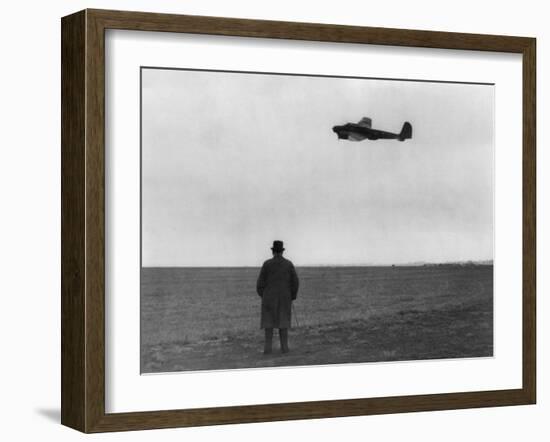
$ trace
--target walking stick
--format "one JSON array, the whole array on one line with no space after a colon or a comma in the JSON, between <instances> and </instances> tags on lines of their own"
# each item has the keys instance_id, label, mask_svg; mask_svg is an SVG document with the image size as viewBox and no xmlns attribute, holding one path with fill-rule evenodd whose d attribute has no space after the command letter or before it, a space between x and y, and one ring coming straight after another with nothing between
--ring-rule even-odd
<instances>
[{"instance_id":1,"label":"walking stick","mask_svg":"<svg viewBox=\"0 0 550 442\"><path fill-rule=\"evenodd\" d=\"M299 327L298 317L297 315L295 306L293 300L292 303L292 307L296 323L296 326Z\"/></svg>"}]
</instances>

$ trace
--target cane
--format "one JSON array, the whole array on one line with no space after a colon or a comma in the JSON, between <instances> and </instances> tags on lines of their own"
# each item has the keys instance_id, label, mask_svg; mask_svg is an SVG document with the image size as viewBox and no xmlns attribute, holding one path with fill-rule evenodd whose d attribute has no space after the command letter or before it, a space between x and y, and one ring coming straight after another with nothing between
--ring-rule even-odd
<instances>
[{"instance_id":1,"label":"cane","mask_svg":"<svg viewBox=\"0 0 550 442\"><path fill-rule=\"evenodd\" d=\"M296 326L299 327L298 317L296 312L296 308L295 307L294 302L292 302L292 307L296 323Z\"/></svg>"}]
</instances>

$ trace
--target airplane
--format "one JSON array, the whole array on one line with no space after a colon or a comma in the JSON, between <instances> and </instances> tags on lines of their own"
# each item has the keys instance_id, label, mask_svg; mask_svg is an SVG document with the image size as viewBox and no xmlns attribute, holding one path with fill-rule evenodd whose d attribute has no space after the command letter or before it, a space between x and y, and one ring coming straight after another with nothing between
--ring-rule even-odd
<instances>
[{"instance_id":1,"label":"airplane","mask_svg":"<svg viewBox=\"0 0 550 442\"><path fill-rule=\"evenodd\" d=\"M369 117L364 117L357 123L346 123L348 124L334 126L332 130L338 135L338 139L343 139L351 141L361 141L366 139L370 140L387 139L395 139L402 141L412 138L412 126L409 122L405 122L400 133L392 133L372 128L372 121Z\"/></svg>"}]
</instances>

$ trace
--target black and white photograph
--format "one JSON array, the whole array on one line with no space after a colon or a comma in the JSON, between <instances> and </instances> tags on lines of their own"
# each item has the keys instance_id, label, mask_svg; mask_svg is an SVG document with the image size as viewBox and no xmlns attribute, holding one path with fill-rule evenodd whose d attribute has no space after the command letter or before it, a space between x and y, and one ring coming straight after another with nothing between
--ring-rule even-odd
<instances>
[{"instance_id":1,"label":"black and white photograph","mask_svg":"<svg viewBox=\"0 0 550 442\"><path fill-rule=\"evenodd\" d=\"M495 84L418 79L370 78L287 73L223 71L153 66L141 68L141 207L140 354L142 374L176 372L493 357L494 155Z\"/></svg>"},{"instance_id":2,"label":"black and white photograph","mask_svg":"<svg viewBox=\"0 0 550 442\"><path fill-rule=\"evenodd\" d=\"M225 0L148 1L7 1L3 9L2 130L2 295L2 420L0 440L74 442L93 434L93 441L169 441L277 442L309 439L325 442L365 435L370 440L418 442L517 441L547 442L550 386L540 374L550 371L550 300L550 254L550 142L550 89L544 80L550 68L550 31L546 4L529 0L510 8L497 1L463 3L343 0L335 2Z\"/></svg>"}]
</instances>

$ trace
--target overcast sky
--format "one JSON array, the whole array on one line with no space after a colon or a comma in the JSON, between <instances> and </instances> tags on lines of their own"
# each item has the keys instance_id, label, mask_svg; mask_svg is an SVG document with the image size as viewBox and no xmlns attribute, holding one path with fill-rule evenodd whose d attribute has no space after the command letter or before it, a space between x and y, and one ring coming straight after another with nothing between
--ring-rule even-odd
<instances>
[{"instance_id":1,"label":"overcast sky","mask_svg":"<svg viewBox=\"0 0 550 442\"><path fill-rule=\"evenodd\" d=\"M275 238L285 241L286 255L298 265L389 264L493 259L493 166L494 86L486 85L232 73L176 70L142 69L142 266L257 266L270 256L270 245ZM413 138L404 142L389 140L353 142L338 139L331 129L334 125L359 121L364 116L372 118L372 127L399 133L404 120L412 122Z\"/></svg>"}]
</instances>

